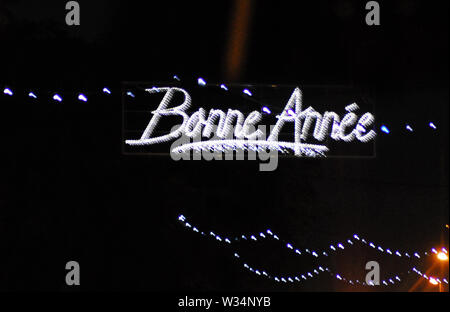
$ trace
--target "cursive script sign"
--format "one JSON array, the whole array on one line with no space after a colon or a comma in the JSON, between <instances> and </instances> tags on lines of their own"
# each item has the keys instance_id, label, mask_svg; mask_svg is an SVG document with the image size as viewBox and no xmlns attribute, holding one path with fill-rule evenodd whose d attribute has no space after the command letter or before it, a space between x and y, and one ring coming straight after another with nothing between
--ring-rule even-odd
<instances>
[{"instance_id":1,"label":"cursive script sign","mask_svg":"<svg viewBox=\"0 0 450 312\"><path fill-rule=\"evenodd\" d=\"M266 137L265 132L259 129L263 114L255 109L246 116L240 110L230 109L226 111L215 108L208 110L201 108L191 114L187 114L192 104L192 99L189 93L184 89L176 87L166 87L158 88L145 89L149 94L163 93L164 95L157 108L151 112L151 118L139 139L129 139L124 142L130 146L147 146L174 141L181 137L191 138L193 142L179 141L184 143L172 146L171 153L185 153L192 150L222 152L237 150L257 151L272 150L284 153L291 151L295 156L312 157L324 157L329 150L325 143L329 139L346 143L353 142L367 143L376 137L375 131L369 130L373 125L375 119L373 115L368 112L358 116L359 105L353 103L345 107L346 114L341 118L337 113L330 111L321 113L312 107L303 108L303 94L299 87L295 88L281 113L276 116L277 121ZM154 135L161 120L170 116L176 116L179 120L177 127L173 127L171 131L162 135ZM294 124L294 133L292 141L279 140L279 136L286 124ZM181 104L176 104L174 99L177 94L182 96L183 100Z\"/></svg>"}]
</instances>

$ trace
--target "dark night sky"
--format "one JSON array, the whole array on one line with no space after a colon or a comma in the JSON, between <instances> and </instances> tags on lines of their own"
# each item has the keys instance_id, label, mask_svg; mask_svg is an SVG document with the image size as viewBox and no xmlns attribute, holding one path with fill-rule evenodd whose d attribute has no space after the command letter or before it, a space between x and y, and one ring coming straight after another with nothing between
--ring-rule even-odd
<instances>
[{"instance_id":1,"label":"dark night sky","mask_svg":"<svg viewBox=\"0 0 450 312\"><path fill-rule=\"evenodd\" d=\"M281 234L307 246L320 246L358 232L391 246L424 249L449 237L443 226L448 220L448 2L438 5L423 1L379 1L382 8L382 26L373 28L364 25L364 1L339 1L255 2L248 37L248 50L241 76L234 82L309 85L347 85L366 95L374 103L377 125L388 124L392 135L379 135L376 144L377 159L334 159L319 161L300 159L281 159L278 170L272 173L260 173L255 162L175 163L169 158L121 155L121 97L116 95L108 99L94 92L105 85L119 90L123 81L168 81L175 74L188 80L201 76L213 82L227 81L224 72L230 18L233 7L231 1L160 2L150 1L81 1L81 27L70 28L64 24L64 1L0 1L1 68L0 83L21 90L31 87L47 92L90 92L90 101L84 105L67 99L62 107L42 98L34 103L22 96L0 99L3 111L0 131L4 148L0 182L0 241L6 251L0 260L0 290L33 289L67 290L61 270L69 259L79 259L83 270L83 290L346 290L345 286L325 278L299 288L278 286L258 278L235 265L229 251L186 231L176 220L179 213L192 216L200 224L224 232L261 231L268 223ZM275 246L268 257L264 245L246 251L249 257L274 270L295 271L297 263L293 256ZM355 267L376 256L365 250L356 250L351 254L333 259L330 264L349 274L361 274ZM409 264L395 260L385 270L404 270ZM406 121L418 126L413 136L403 131ZM435 132L426 125L433 120L439 127ZM315 262L300 263L307 267Z\"/></svg>"}]
</instances>

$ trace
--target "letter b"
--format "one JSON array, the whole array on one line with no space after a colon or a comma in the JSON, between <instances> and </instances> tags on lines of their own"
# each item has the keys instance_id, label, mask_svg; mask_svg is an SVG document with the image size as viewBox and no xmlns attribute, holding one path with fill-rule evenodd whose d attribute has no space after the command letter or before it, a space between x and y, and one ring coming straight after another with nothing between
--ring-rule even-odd
<instances>
[{"instance_id":1,"label":"letter b","mask_svg":"<svg viewBox=\"0 0 450 312\"><path fill-rule=\"evenodd\" d=\"M80 6L78 2L76 1L68 1L65 6L66 10L70 10L66 15L66 16L65 20L67 25L71 26L76 25L80 25Z\"/></svg>"}]
</instances>

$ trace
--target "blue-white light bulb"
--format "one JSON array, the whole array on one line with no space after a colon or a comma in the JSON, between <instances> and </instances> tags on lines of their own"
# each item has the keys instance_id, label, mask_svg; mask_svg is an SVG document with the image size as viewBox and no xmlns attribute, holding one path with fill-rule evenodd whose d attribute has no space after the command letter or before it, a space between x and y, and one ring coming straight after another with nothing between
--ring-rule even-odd
<instances>
[{"instance_id":1,"label":"blue-white light bulb","mask_svg":"<svg viewBox=\"0 0 450 312\"><path fill-rule=\"evenodd\" d=\"M244 89L243 92L245 94L249 96L252 96L252 94L248 89Z\"/></svg>"},{"instance_id":2,"label":"blue-white light bulb","mask_svg":"<svg viewBox=\"0 0 450 312\"><path fill-rule=\"evenodd\" d=\"M105 86L105 89L104 87L102 91L105 93L110 95L111 93L111 91L107 88Z\"/></svg>"},{"instance_id":3,"label":"blue-white light bulb","mask_svg":"<svg viewBox=\"0 0 450 312\"><path fill-rule=\"evenodd\" d=\"M206 81L202 78L198 78L198 85L203 86L207 85L206 84Z\"/></svg>"},{"instance_id":4,"label":"blue-white light bulb","mask_svg":"<svg viewBox=\"0 0 450 312\"><path fill-rule=\"evenodd\" d=\"M382 125L381 128L381 130L387 134L391 133L390 132L390 130L384 125Z\"/></svg>"},{"instance_id":5,"label":"blue-white light bulb","mask_svg":"<svg viewBox=\"0 0 450 312\"><path fill-rule=\"evenodd\" d=\"M29 92L28 96L32 98L37 99L37 97L33 92Z\"/></svg>"},{"instance_id":6,"label":"blue-white light bulb","mask_svg":"<svg viewBox=\"0 0 450 312\"><path fill-rule=\"evenodd\" d=\"M56 94L54 94L53 99L54 100L60 102L62 102L62 97L60 95Z\"/></svg>"},{"instance_id":7,"label":"blue-white light bulb","mask_svg":"<svg viewBox=\"0 0 450 312\"><path fill-rule=\"evenodd\" d=\"M267 114L271 114L271 110L267 107L263 107L262 110L264 112Z\"/></svg>"},{"instance_id":8,"label":"blue-white light bulb","mask_svg":"<svg viewBox=\"0 0 450 312\"><path fill-rule=\"evenodd\" d=\"M8 88L5 88L3 92L5 94L11 96L14 94L12 90Z\"/></svg>"},{"instance_id":9,"label":"blue-white light bulb","mask_svg":"<svg viewBox=\"0 0 450 312\"><path fill-rule=\"evenodd\" d=\"M85 102L89 101L88 100L87 97L83 94L79 94L78 96L78 100Z\"/></svg>"}]
</instances>

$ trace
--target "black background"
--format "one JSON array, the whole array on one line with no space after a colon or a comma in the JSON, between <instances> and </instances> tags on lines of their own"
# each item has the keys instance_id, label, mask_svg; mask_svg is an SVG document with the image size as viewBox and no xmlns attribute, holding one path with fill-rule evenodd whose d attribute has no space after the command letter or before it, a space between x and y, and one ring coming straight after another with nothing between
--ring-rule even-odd
<instances>
[{"instance_id":1,"label":"black background","mask_svg":"<svg viewBox=\"0 0 450 312\"><path fill-rule=\"evenodd\" d=\"M233 6L231 1L188 2L154 1L81 1L81 27L70 27L65 24L65 1L2 1L0 7L1 62L0 83L15 90L13 98L1 94L1 118L2 156L0 182L0 290L75 290L65 285L65 262L79 260L82 269L80 290L287 290L352 290L347 285L326 277L297 286L284 287L251 274L234 261L230 250L186 230L176 219L181 212L202 227L224 233L259 232L269 227L300 246L321 248L359 232L383 245L406 250L424 250L447 243L448 205L448 2L407 1L381 1L381 26L368 27L365 23L365 1L255 1L248 37L248 49L241 75L232 81L225 76L227 42ZM259 172L257 162L174 162L168 157L122 155L121 81L168 81L176 74L186 81L204 77L207 81L307 85L350 85L375 101L377 125L387 124L392 132L388 136L378 131L376 159L333 159L327 160L281 159L277 171L270 173ZM300 260L278 245L242 245L242 253L258 265L284 275L319 264L313 259ZM412 266L402 259L394 261L362 248L331 259L331 267L353 278L363 279L365 262L378 259L384 273L407 271ZM383 290L407 290L417 281L416 276L400 286ZM82 91L89 95L88 104L76 101L76 93ZM36 102L25 96L30 88L40 93ZM64 96L63 104L50 99L53 91ZM115 92L110 98L100 92L107 85ZM413 126L415 133L405 131L406 122ZM431 120L439 127L435 131L427 125Z\"/></svg>"}]
</instances>

